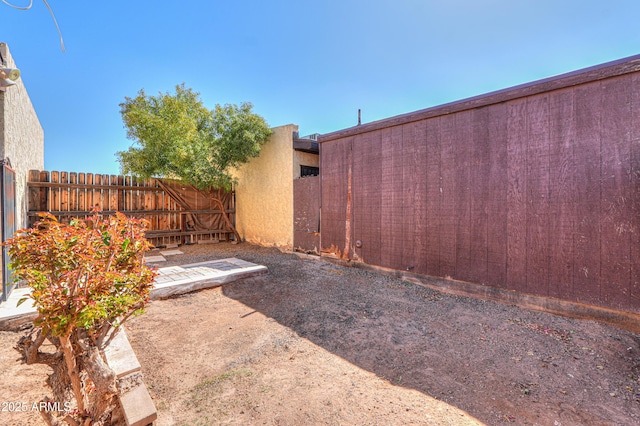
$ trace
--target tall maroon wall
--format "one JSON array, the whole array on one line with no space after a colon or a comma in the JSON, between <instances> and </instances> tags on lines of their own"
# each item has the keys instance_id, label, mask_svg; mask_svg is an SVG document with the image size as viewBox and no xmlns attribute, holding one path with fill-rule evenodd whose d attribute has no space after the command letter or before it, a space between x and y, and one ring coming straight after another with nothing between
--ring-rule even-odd
<instances>
[{"instance_id":1,"label":"tall maroon wall","mask_svg":"<svg viewBox=\"0 0 640 426\"><path fill-rule=\"evenodd\" d=\"M293 180L294 206L294 250L308 252L319 253L320 249L320 234L319 230L320 222L320 176L309 176L300 178Z\"/></svg>"},{"instance_id":2,"label":"tall maroon wall","mask_svg":"<svg viewBox=\"0 0 640 426\"><path fill-rule=\"evenodd\" d=\"M380 266L434 276L452 278L498 288L632 312L640 314L640 56L554 78L325 135L320 139L322 212L322 252Z\"/></svg>"}]
</instances>

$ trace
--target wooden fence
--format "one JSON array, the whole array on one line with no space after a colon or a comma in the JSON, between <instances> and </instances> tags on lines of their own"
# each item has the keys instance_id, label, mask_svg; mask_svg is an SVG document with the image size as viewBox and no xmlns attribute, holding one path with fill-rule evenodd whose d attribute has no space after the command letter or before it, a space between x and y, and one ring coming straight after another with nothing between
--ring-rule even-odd
<instances>
[{"instance_id":1,"label":"wooden fence","mask_svg":"<svg viewBox=\"0 0 640 426\"><path fill-rule=\"evenodd\" d=\"M305 252L320 253L320 176L308 176L293 180L294 196L294 249Z\"/></svg>"},{"instance_id":2,"label":"wooden fence","mask_svg":"<svg viewBox=\"0 0 640 426\"><path fill-rule=\"evenodd\" d=\"M515 292L640 314L640 56L546 80L325 135L320 138L322 207L321 242L324 254L418 274L452 278L502 290L505 296Z\"/></svg>"},{"instance_id":3,"label":"wooden fence","mask_svg":"<svg viewBox=\"0 0 640 426\"><path fill-rule=\"evenodd\" d=\"M194 188L175 180L153 178L144 180L129 176L67 172L30 170L28 181L28 222L31 227L41 212L48 212L55 216L62 222L67 222L73 217L85 218L91 214L92 209L97 208L105 214L112 214L117 211L132 217L144 218L151 224L146 237L156 246L222 241L233 239L233 233L226 227L219 209L215 209L209 197ZM225 192L222 197L225 208L233 223L235 223L235 198L233 193Z\"/></svg>"}]
</instances>

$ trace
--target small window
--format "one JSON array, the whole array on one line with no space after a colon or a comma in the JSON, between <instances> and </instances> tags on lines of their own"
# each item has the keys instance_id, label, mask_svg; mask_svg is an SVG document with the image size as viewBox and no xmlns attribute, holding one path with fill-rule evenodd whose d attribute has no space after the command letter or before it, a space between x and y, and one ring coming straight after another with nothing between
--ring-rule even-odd
<instances>
[{"instance_id":1,"label":"small window","mask_svg":"<svg viewBox=\"0 0 640 426\"><path fill-rule=\"evenodd\" d=\"M301 177L310 176L318 176L319 174L319 169L318 167L314 167L301 165L300 167L301 169L301 174L300 172Z\"/></svg>"}]
</instances>

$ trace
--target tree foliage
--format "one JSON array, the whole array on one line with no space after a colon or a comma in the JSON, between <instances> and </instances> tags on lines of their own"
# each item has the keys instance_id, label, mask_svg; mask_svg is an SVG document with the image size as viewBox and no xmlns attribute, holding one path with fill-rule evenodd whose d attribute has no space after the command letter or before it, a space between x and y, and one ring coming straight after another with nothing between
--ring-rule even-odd
<instances>
[{"instance_id":1,"label":"tree foliage","mask_svg":"<svg viewBox=\"0 0 640 426\"><path fill-rule=\"evenodd\" d=\"M156 96L149 96L141 89L135 98L125 98L125 102L119 105L128 138L135 142L128 150L117 153L122 171L147 178L152 176L178 178L201 190L212 192L214 188L231 189L233 182L231 171L259 154L271 131L265 120L253 112L251 103L216 105L211 111L204 106L198 94L183 85L176 86L175 94L162 92Z\"/></svg>"}]
</instances>

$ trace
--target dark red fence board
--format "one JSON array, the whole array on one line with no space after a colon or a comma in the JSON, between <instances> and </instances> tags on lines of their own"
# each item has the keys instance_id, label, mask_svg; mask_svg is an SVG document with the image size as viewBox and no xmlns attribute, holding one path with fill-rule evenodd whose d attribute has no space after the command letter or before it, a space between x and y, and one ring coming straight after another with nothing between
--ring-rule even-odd
<instances>
[{"instance_id":1,"label":"dark red fence board","mask_svg":"<svg viewBox=\"0 0 640 426\"><path fill-rule=\"evenodd\" d=\"M631 94L632 114L631 118L632 124L630 134L630 179L629 183L630 211L632 218L632 222L630 226L630 243L631 247L630 254L631 265L630 278L630 303L637 307L640 302L640 224L638 221L640 217L640 127L635 123L640 123L640 74L633 74L631 78Z\"/></svg>"},{"instance_id":2,"label":"dark red fence board","mask_svg":"<svg viewBox=\"0 0 640 426\"><path fill-rule=\"evenodd\" d=\"M345 249L345 237L347 210L347 186L349 163L351 144L351 138L346 142L325 144L321 147L323 166L321 190L322 194L321 211L321 229L322 234L321 239L322 245L321 250L326 253L341 257Z\"/></svg>"},{"instance_id":3,"label":"dark red fence board","mask_svg":"<svg viewBox=\"0 0 640 426\"><path fill-rule=\"evenodd\" d=\"M388 247L383 247L382 250L389 250L391 260L390 267L396 269L405 269L406 267L403 262L403 255L404 235L402 234L404 217L404 205L405 191L403 179L404 160L403 149L403 128L399 126L391 128L391 138L392 150L391 163L392 171L390 185L391 190L389 194L391 199L391 222L388 226L388 231L390 234L390 243Z\"/></svg>"},{"instance_id":4,"label":"dark red fence board","mask_svg":"<svg viewBox=\"0 0 640 426\"><path fill-rule=\"evenodd\" d=\"M455 116L443 116L439 117L440 125L440 142L441 148L440 157L441 161L440 200L440 211L441 219L439 233L440 251L440 272L442 276L454 277L456 273L456 200L455 179L457 166L457 160L455 154L456 137L455 130ZM424 202L428 205L430 200L426 199Z\"/></svg>"},{"instance_id":5,"label":"dark red fence board","mask_svg":"<svg viewBox=\"0 0 640 426\"><path fill-rule=\"evenodd\" d=\"M415 201L415 195L421 196L416 190L417 182L419 178L416 175L416 152L415 135L414 131L415 123L410 123L402 126L402 149L400 152L402 155L402 187L401 196L402 208L402 217L399 221L399 225L402 238L402 253L401 264L403 269L411 270L415 269L416 238L415 237L416 222L415 213L416 208Z\"/></svg>"},{"instance_id":6,"label":"dark red fence board","mask_svg":"<svg viewBox=\"0 0 640 426\"><path fill-rule=\"evenodd\" d=\"M455 182L455 189L456 197L455 201L456 233L456 273L454 278L465 281L472 281L471 268L471 179L470 172L472 155L470 137L471 139L471 124L472 112L464 111L456 115L456 130L454 140L455 157L457 160Z\"/></svg>"},{"instance_id":7,"label":"dark red fence board","mask_svg":"<svg viewBox=\"0 0 640 426\"><path fill-rule=\"evenodd\" d=\"M528 125L527 106L527 99L524 98L507 103L507 205L507 280L509 288L518 291L524 292L528 291L526 247L526 230L527 207L527 182L526 177Z\"/></svg>"},{"instance_id":8,"label":"dark red fence board","mask_svg":"<svg viewBox=\"0 0 640 426\"><path fill-rule=\"evenodd\" d=\"M574 106L574 90L565 89L560 91L554 92L549 95L549 126L550 130L549 141L550 145L549 152L549 180L550 184L549 201L549 296L557 298L563 297L573 299L574 295L573 281L574 277L573 264L574 246L575 210L575 184L574 180L576 173L575 162L573 152L576 141L576 136Z\"/></svg>"},{"instance_id":9,"label":"dark red fence board","mask_svg":"<svg viewBox=\"0 0 640 426\"><path fill-rule=\"evenodd\" d=\"M470 174L469 179L471 204L470 213L470 248L469 281L486 284L488 275L487 252L489 242L488 237L488 168L489 162L488 155L489 137L488 133L489 113L489 108L473 110L470 144Z\"/></svg>"},{"instance_id":10,"label":"dark red fence board","mask_svg":"<svg viewBox=\"0 0 640 426\"><path fill-rule=\"evenodd\" d=\"M548 255L549 245L548 236L549 214L549 128L548 124L549 114L548 95L539 95L528 100L527 105L528 126L527 131L527 199L526 240L527 278L535 290L536 294L548 296L549 259Z\"/></svg>"},{"instance_id":11,"label":"dark red fence board","mask_svg":"<svg viewBox=\"0 0 640 426\"><path fill-rule=\"evenodd\" d=\"M507 284L506 276L507 256L507 211L506 207L507 197L507 181L505 177L507 173L507 132L506 121L507 108L506 104L502 103L492 106L489 111L488 126L488 140L487 149L489 158L488 171L488 188L487 192L488 208L488 227L487 231L488 239L487 261L488 265L487 282L498 287L506 288Z\"/></svg>"},{"instance_id":12,"label":"dark red fence board","mask_svg":"<svg viewBox=\"0 0 640 426\"><path fill-rule=\"evenodd\" d=\"M297 179L293 181L294 211L294 249L306 252L320 253L320 180L319 176L311 176Z\"/></svg>"},{"instance_id":13,"label":"dark red fence board","mask_svg":"<svg viewBox=\"0 0 640 426\"><path fill-rule=\"evenodd\" d=\"M426 223L425 236L424 256L425 263L418 273L424 273L437 276L441 275L440 261L441 219L441 194L440 190L441 164L441 144L440 121L439 117L422 123L426 128L426 133L423 145L426 146L425 158L426 162L421 175L422 181L426 182L425 189L421 196L425 210L425 219Z\"/></svg>"},{"instance_id":14,"label":"dark red fence board","mask_svg":"<svg viewBox=\"0 0 640 426\"><path fill-rule=\"evenodd\" d=\"M381 219L381 209L382 195L380 189L382 181L380 170L382 152L380 134L375 135L366 135L353 146L353 193L354 215L353 237L354 241L366 242L359 247L355 246L355 252L360 260L367 263L379 264L381 257L380 245Z\"/></svg>"},{"instance_id":15,"label":"dark red fence board","mask_svg":"<svg viewBox=\"0 0 640 426\"><path fill-rule=\"evenodd\" d=\"M576 128L577 137L574 152L576 160L576 189L576 222L574 283L576 290L575 294L578 301L586 303L597 303L600 299L600 259L601 255L600 242L600 170L601 166L600 155L600 132L601 98L600 82L576 88L575 96Z\"/></svg>"},{"instance_id":16,"label":"dark red fence board","mask_svg":"<svg viewBox=\"0 0 640 426\"><path fill-rule=\"evenodd\" d=\"M602 82L601 149L601 203L600 207L601 217L601 281L602 287L601 294L607 305L619 309L631 309L629 284L630 268L630 246L631 240L629 231L634 219L628 208L629 196L629 173L631 165L630 153L631 103L631 79L622 77L617 77Z\"/></svg>"},{"instance_id":17,"label":"dark red fence board","mask_svg":"<svg viewBox=\"0 0 640 426\"><path fill-rule=\"evenodd\" d=\"M383 129L379 132L381 139L381 158L380 173L382 177L380 189L381 196L381 205L380 252L380 265L386 267L393 267L392 252L393 231L392 226L394 206L393 191L393 155L397 148L393 146L391 129ZM364 240L363 244L370 244L370 242Z\"/></svg>"}]
</instances>

